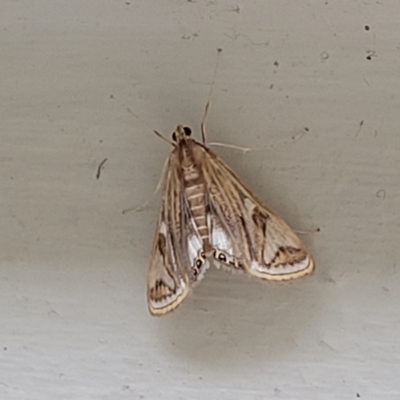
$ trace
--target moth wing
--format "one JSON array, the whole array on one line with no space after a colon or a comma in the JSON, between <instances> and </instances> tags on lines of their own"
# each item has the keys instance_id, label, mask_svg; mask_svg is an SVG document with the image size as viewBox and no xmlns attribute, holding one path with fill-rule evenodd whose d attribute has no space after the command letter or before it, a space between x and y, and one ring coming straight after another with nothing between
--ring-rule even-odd
<instances>
[{"instance_id":1,"label":"moth wing","mask_svg":"<svg viewBox=\"0 0 400 400\"><path fill-rule=\"evenodd\" d=\"M163 191L162 204L152 248L151 257L148 274L147 291L147 295L149 310L152 315L163 315L173 310L185 299L189 292L190 286L189 277L186 266L188 262L185 258L185 254L180 252L181 234L181 198L180 194L181 190L179 177L177 175L178 171L174 166L172 155L168 161Z\"/></svg>"},{"instance_id":2,"label":"moth wing","mask_svg":"<svg viewBox=\"0 0 400 400\"><path fill-rule=\"evenodd\" d=\"M192 285L200 281L209 266L209 262L202 256L202 240L194 225L182 185L179 165L176 155L172 153L167 165L162 204L152 248L150 264L148 274L147 295L149 310L152 315L164 315L179 306L189 293Z\"/></svg>"},{"instance_id":3,"label":"moth wing","mask_svg":"<svg viewBox=\"0 0 400 400\"><path fill-rule=\"evenodd\" d=\"M208 186L210 214L211 238L212 244L215 250L214 254L216 261L232 270L245 272L262 279L279 281L294 279L311 273L315 266L311 255L298 237L293 231L283 220L260 201L248 188L244 186L235 174L215 153L207 149L209 157L205 157L204 170Z\"/></svg>"}]
</instances>

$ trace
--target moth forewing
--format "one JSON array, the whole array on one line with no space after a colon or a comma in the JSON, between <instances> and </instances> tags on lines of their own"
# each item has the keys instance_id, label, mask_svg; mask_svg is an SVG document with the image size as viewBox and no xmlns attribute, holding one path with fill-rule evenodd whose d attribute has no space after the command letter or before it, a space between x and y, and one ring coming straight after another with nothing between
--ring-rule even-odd
<instances>
[{"instance_id":1,"label":"moth forewing","mask_svg":"<svg viewBox=\"0 0 400 400\"><path fill-rule=\"evenodd\" d=\"M224 244L229 243L229 249L220 249L216 243L216 250L221 258L220 250L225 251L229 264L238 268L239 264L245 268L248 273L261 279L274 280L287 280L297 278L312 272L314 268L314 263L309 253L298 237L284 221L260 201L252 191L246 187L233 171L214 153L208 149L210 156L207 160L207 181L210 185L210 201L215 204L211 209L219 209L219 219L225 220L226 234L222 241ZM221 232L214 237L221 242ZM234 244L229 242L230 238L235 238ZM236 248L237 253L232 249Z\"/></svg>"},{"instance_id":2,"label":"moth forewing","mask_svg":"<svg viewBox=\"0 0 400 400\"><path fill-rule=\"evenodd\" d=\"M167 164L163 185L163 196L161 209L154 238L148 275L147 294L149 310L152 315L163 315L175 309L185 298L189 292L190 286L185 257L184 253L179 251L179 245L181 241L178 228L180 215L180 198L178 195L180 188L180 183L176 176L177 170L174 160L172 153Z\"/></svg>"}]
</instances>

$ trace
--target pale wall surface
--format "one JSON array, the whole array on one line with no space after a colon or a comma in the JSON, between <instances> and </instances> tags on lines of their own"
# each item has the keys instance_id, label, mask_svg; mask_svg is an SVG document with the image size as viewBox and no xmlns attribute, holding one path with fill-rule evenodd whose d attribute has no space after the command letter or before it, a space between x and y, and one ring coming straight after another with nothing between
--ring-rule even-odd
<instances>
[{"instance_id":1,"label":"pale wall surface","mask_svg":"<svg viewBox=\"0 0 400 400\"><path fill-rule=\"evenodd\" d=\"M81 1L1 1L0 124L1 145L0 388L0 399L358 399L400 399L400 247L399 243L400 93L400 1L175 1ZM311 230L319 226L321 233L302 236L315 256L318 269L312 277L289 284L264 284L213 270L177 312L159 320L148 315L145 296L147 266L158 209L158 197L143 212L122 215L120 210L143 203L154 193L169 146L151 133L155 128L169 135L177 123L186 123L198 131L214 70L217 46L223 48L207 126L210 139L243 146L266 147L288 140L286 145L246 154L230 149L215 148L240 176L296 229ZM307 126L310 132L293 144L290 138ZM107 157L100 179L95 177L98 164Z\"/></svg>"}]
</instances>

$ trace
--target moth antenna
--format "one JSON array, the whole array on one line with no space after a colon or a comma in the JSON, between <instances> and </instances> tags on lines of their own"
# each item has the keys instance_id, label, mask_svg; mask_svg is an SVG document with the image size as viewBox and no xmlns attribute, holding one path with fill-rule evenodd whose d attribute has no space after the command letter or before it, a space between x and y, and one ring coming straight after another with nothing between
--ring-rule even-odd
<instances>
[{"instance_id":1,"label":"moth antenna","mask_svg":"<svg viewBox=\"0 0 400 400\"><path fill-rule=\"evenodd\" d=\"M213 88L218 68L220 56L222 49L218 47L217 52L217 57L215 67L211 84L207 101L203 117L201 124L201 128L202 140L205 145L206 143L205 122L208 112L210 104Z\"/></svg>"},{"instance_id":2,"label":"moth antenna","mask_svg":"<svg viewBox=\"0 0 400 400\"><path fill-rule=\"evenodd\" d=\"M165 136L158 132L159 131L154 130L153 132L159 137L171 145L175 147L176 147L176 143L175 143L172 141L171 141L165 137Z\"/></svg>"},{"instance_id":3,"label":"moth antenna","mask_svg":"<svg viewBox=\"0 0 400 400\"><path fill-rule=\"evenodd\" d=\"M302 138L309 130L308 128L304 128L302 131L292 136L290 139L284 140L275 144L268 146L261 147L257 148L245 147L229 144L217 142L212 142L208 143L208 146L217 146L235 149L240 150L244 153L251 151L263 151L268 150L275 149L283 145L286 145L290 143L293 143Z\"/></svg>"}]
</instances>

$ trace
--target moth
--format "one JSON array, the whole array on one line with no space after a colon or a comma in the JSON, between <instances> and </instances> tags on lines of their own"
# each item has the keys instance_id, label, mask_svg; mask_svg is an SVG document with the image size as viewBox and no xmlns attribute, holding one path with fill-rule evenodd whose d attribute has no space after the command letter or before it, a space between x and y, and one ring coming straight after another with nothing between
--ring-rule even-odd
<instances>
[{"instance_id":1,"label":"moth","mask_svg":"<svg viewBox=\"0 0 400 400\"><path fill-rule=\"evenodd\" d=\"M286 223L247 188L228 165L214 152L207 146L204 126L202 122L202 142L192 139L190 128L178 125L172 135L172 150L165 166L162 189L162 203L152 247L151 258L148 275L147 292L149 310L152 315L157 316L163 315L177 308L191 292L192 287L202 279L212 260L216 266L232 272L240 272L266 281L283 281L298 278L311 273L314 268L313 258L297 236Z\"/></svg>"}]
</instances>

